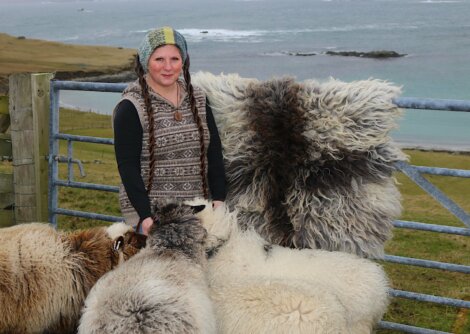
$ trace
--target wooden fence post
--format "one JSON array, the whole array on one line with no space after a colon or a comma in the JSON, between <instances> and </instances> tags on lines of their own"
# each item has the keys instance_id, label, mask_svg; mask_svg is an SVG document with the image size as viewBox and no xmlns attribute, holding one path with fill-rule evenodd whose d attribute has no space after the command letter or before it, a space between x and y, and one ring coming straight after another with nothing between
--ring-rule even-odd
<instances>
[{"instance_id":1,"label":"wooden fence post","mask_svg":"<svg viewBox=\"0 0 470 334\"><path fill-rule=\"evenodd\" d=\"M9 101L13 163L13 174L15 209L15 220L17 224L35 221L48 221L48 162L46 158L48 153L49 131L49 101L50 81L54 75L48 73L42 74L12 74L9 79Z\"/></svg>"}]
</instances>

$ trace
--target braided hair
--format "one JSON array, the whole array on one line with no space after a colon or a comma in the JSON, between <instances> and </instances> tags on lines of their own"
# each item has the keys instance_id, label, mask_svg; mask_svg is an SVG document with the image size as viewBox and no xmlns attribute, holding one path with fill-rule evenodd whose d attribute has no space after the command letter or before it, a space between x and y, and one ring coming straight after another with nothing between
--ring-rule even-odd
<instances>
[{"instance_id":1,"label":"braided hair","mask_svg":"<svg viewBox=\"0 0 470 334\"><path fill-rule=\"evenodd\" d=\"M136 55L135 62L135 71L138 77L138 80L141 87L142 95L145 105L148 121L149 145L149 174L146 186L147 194L150 194L152 187L154 177L154 173L156 161L155 156L155 126L153 109L149 93L149 88L147 83L145 79L145 73L143 68L140 62L138 54Z\"/></svg>"},{"instance_id":2,"label":"braided hair","mask_svg":"<svg viewBox=\"0 0 470 334\"><path fill-rule=\"evenodd\" d=\"M190 64L190 58L187 54L186 60L183 65L183 74L186 85L186 90L188 94L190 101L190 106L193 117L198 129L199 134L200 148L200 167L202 183L203 192L204 198L208 199L208 189L206 175L206 163L205 159L206 155L206 151L204 137L204 131L201 119L198 112L194 95L194 91L193 87L191 83L191 78L189 70Z\"/></svg>"},{"instance_id":3,"label":"braided hair","mask_svg":"<svg viewBox=\"0 0 470 334\"><path fill-rule=\"evenodd\" d=\"M136 55L135 62L135 69L141 89L145 105L148 121L149 145L149 176L146 184L147 194L150 194L152 187L156 162L155 155L156 136L155 135L155 122L152 104L149 93L149 87L145 79L145 72L140 62L138 54ZM194 90L191 81L191 77L189 71L189 67L190 63L188 55L183 65L183 74L190 103L190 108L199 133L200 149L200 165L202 184L203 196L208 199L208 188L206 176L206 160L205 162L206 151L204 137L204 129L202 125L202 121L199 115L194 94Z\"/></svg>"}]
</instances>

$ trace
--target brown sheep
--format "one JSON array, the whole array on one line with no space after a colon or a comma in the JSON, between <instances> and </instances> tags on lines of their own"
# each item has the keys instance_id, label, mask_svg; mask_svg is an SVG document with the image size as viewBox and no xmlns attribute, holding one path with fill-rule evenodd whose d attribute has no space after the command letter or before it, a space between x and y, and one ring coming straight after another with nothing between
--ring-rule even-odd
<instances>
[{"instance_id":1,"label":"brown sheep","mask_svg":"<svg viewBox=\"0 0 470 334\"><path fill-rule=\"evenodd\" d=\"M122 223L117 223L107 227L100 227L67 233L57 231L49 224L31 223L0 229L0 333L40 333L46 331L50 333L58 332L63 333L75 332L76 326L80 316L80 310L89 291L97 280L120 263L137 253L145 245L145 238L134 233L130 227Z\"/></svg>"},{"instance_id":2,"label":"brown sheep","mask_svg":"<svg viewBox=\"0 0 470 334\"><path fill-rule=\"evenodd\" d=\"M210 297L205 275L206 257L205 248L207 233L199 218L194 215L203 209L205 205L192 206L168 201L159 204L157 212L159 223L154 224L150 230L147 245L140 253L115 270L104 275L94 286L87 297L79 327L78 334L127 334L131 333L200 334L208 334L217 333L215 314Z\"/></svg>"}]
</instances>

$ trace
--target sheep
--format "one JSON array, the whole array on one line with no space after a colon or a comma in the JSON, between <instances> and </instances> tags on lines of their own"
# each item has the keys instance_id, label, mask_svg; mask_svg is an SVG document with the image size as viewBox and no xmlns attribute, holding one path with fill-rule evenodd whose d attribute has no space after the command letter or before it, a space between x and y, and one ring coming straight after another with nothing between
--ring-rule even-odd
<instances>
[{"instance_id":1,"label":"sheep","mask_svg":"<svg viewBox=\"0 0 470 334\"><path fill-rule=\"evenodd\" d=\"M391 238L392 223L401 213L400 195L392 174L395 169L394 163L407 159L389 135L402 111L391 101L401 92L399 88L389 83L378 80L365 80L347 83L332 79L322 83L314 81L296 82L291 78L277 78L266 81L239 77L235 74L221 75L199 72L192 79L207 95L221 136L228 187L227 204L238 212L240 222L246 227L253 226L268 242L288 247L320 249L347 252L370 258L383 257L385 242Z\"/></svg>"},{"instance_id":2,"label":"sheep","mask_svg":"<svg viewBox=\"0 0 470 334\"><path fill-rule=\"evenodd\" d=\"M237 212L214 210L208 207L200 214L203 224L214 241L211 245L213 254L208 261L208 279L212 299L215 305L219 333L228 334L241 334L254 333L258 334L305 333L313 334L340 333L358 334L371 333L375 324L381 319L388 305L388 280L382 268L372 261L345 252L304 249L293 249L270 244L252 228L242 230L237 221Z\"/></svg>"},{"instance_id":3,"label":"sheep","mask_svg":"<svg viewBox=\"0 0 470 334\"><path fill-rule=\"evenodd\" d=\"M216 333L215 317L205 277L204 268L206 264L205 243L207 232L194 214L204 206L190 206L179 203L167 203L158 205L157 215L160 222L153 225L149 234L146 247L134 257L115 270L103 276L95 285L86 299L79 327L78 334L135 333L159 333L163 334L178 333L196 333L207 334Z\"/></svg>"},{"instance_id":4,"label":"sheep","mask_svg":"<svg viewBox=\"0 0 470 334\"><path fill-rule=\"evenodd\" d=\"M108 227L100 227L66 233L55 230L51 225L42 223L31 223L0 229L0 309L0 333L41 333L45 331L49 333L71 333L75 332L84 300L91 287L102 275L133 255L145 245L145 239L138 236L125 223L115 223Z\"/></svg>"}]
</instances>

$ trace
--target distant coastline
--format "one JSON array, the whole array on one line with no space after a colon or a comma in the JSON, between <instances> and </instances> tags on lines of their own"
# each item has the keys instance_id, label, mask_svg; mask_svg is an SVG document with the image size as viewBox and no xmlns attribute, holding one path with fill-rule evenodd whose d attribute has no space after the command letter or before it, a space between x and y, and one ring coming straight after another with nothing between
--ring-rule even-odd
<instances>
[{"instance_id":1,"label":"distant coastline","mask_svg":"<svg viewBox=\"0 0 470 334\"><path fill-rule=\"evenodd\" d=\"M457 144L453 145L449 144L422 143L406 141L402 141L398 139L394 139L395 143L402 149L417 150L423 151L438 152L444 152L460 154L470 154L470 143L466 144Z\"/></svg>"},{"instance_id":2,"label":"distant coastline","mask_svg":"<svg viewBox=\"0 0 470 334\"><path fill-rule=\"evenodd\" d=\"M0 48L0 95L8 95L8 75L16 73L53 72L58 80L92 80L101 78L101 81L114 79L118 81L127 76L132 72L135 50L127 48L103 46L80 45L61 43L35 39L30 39L24 36L15 37L4 33L0 33L0 45L9 46Z\"/></svg>"}]
</instances>

